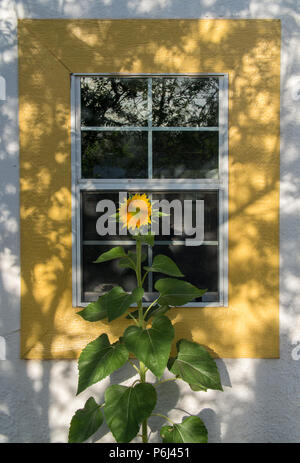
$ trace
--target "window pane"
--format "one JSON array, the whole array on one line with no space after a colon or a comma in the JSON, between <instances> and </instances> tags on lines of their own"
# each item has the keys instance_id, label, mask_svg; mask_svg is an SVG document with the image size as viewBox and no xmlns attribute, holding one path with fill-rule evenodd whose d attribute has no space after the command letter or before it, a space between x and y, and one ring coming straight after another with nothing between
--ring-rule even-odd
<instances>
[{"instance_id":1,"label":"window pane","mask_svg":"<svg viewBox=\"0 0 300 463\"><path fill-rule=\"evenodd\" d=\"M88 302L96 300L100 295L109 291L115 286L121 286L126 291L132 291L136 286L136 277L134 272L130 269L120 268L117 260L110 261L103 264L99 264L93 263L100 254L109 250L115 246L98 246L84 245L82 248L82 302ZM124 246L125 251L135 250L135 246ZM148 289L148 283L146 280L143 288ZM143 246L143 252L147 252L144 248L146 248Z\"/></svg>"},{"instance_id":2,"label":"window pane","mask_svg":"<svg viewBox=\"0 0 300 463\"><path fill-rule=\"evenodd\" d=\"M194 191L164 192L146 193L152 198L153 202L164 200L168 201L171 206L173 201L179 201L181 213L179 220L182 225L181 230L174 230L174 215L175 211L174 207L164 210L169 216L159 219L159 233L156 237L156 241L167 240L176 240L176 241L195 238L195 234L188 236L185 232L183 224L184 216L187 212L184 206L184 201L192 201L191 227L195 228L200 225L196 221L196 200L204 200L204 241L218 241L218 190L207 190L203 191ZM82 191L81 195L82 213L82 225L83 241L90 241L117 240L128 240L132 239L130 232L126 235L119 235L119 223L116 224L116 234L100 236L97 232L96 225L98 219L105 214L109 216L118 211L119 205L119 192L104 191ZM103 212L96 212L97 203L104 200L111 200L115 206L115 210L108 212L106 207ZM166 224L169 231L168 235L162 234L162 220L170 221L170 227ZM106 221L105 226L108 225ZM180 235L177 234L181 231Z\"/></svg>"},{"instance_id":3,"label":"window pane","mask_svg":"<svg viewBox=\"0 0 300 463\"><path fill-rule=\"evenodd\" d=\"M110 127L127 126L143 126L147 125L147 79L139 78L82 77L81 80L81 122L82 126L96 126L101 127L106 126Z\"/></svg>"},{"instance_id":4,"label":"window pane","mask_svg":"<svg viewBox=\"0 0 300 463\"><path fill-rule=\"evenodd\" d=\"M123 235L119 235L119 228L120 224L114 221L117 233L101 235L97 233L96 224L98 219L102 217L103 215L110 216L117 212L118 212L120 200L119 192L113 191L101 191L81 191L82 229L83 241L99 241L116 240L118 241L123 240L135 242L130 233ZM114 208L110 211L105 207L104 212L97 212L96 209L98 202L107 200L112 201ZM106 220L104 225L107 229L108 223ZM115 218L111 217L111 222L113 222Z\"/></svg>"},{"instance_id":5,"label":"window pane","mask_svg":"<svg viewBox=\"0 0 300 463\"><path fill-rule=\"evenodd\" d=\"M182 205L182 234L178 234L181 230L176 229L176 223L174 219L175 208L171 207L169 213L166 208L166 212L169 216L166 220L170 220L170 232L168 236L162 233L162 218L160 221L159 234L154 238L158 241L167 240L177 241L195 238L195 234L190 236L185 233L184 226L184 216L187 212L183 201L192 201L192 227L197 228L196 215L196 200L204 200L204 241L218 241L218 216L219 212L218 201L218 190L209 190L204 191L185 191L152 193L152 197L153 201L167 200L170 205L175 201L180 201Z\"/></svg>"},{"instance_id":6,"label":"window pane","mask_svg":"<svg viewBox=\"0 0 300 463\"><path fill-rule=\"evenodd\" d=\"M218 178L218 132L187 132L175 131L173 132L153 132L153 178Z\"/></svg>"},{"instance_id":7,"label":"window pane","mask_svg":"<svg viewBox=\"0 0 300 463\"><path fill-rule=\"evenodd\" d=\"M219 98L219 90L218 79L212 77L206 78L173 77L171 78L153 78L152 84L153 98L153 126L157 126L178 127L182 126L199 127L218 126Z\"/></svg>"},{"instance_id":8,"label":"window pane","mask_svg":"<svg viewBox=\"0 0 300 463\"><path fill-rule=\"evenodd\" d=\"M148 136L146 132L82 132L81 136L82 154L82 178L147 178L148 172L148 156L147 152L148 144Z\"/></svg>"},{"instance_id":9,"label":"window pane","mask_svg":"<svg viewBox=\"0 0 300 463\"><path fill-rule=\"evenodd\" d=\"M95 240L106 240L110 239L113 240L128 239L127 236L122 237L118 236L118 226L117 229L117 233L113 235L100 236L97 232L96 225L98 218L108 211L105 208L104 213L96 212L96 207L99 201L104 200L111 200L115 205L115 212L117 212L119 205L119 193L117 192L82 191L81 194L82 227L82 235L84 241ZM112 210L112 214L114 213Z\"/></svg>"},{"instance_id":10,"label":"window pane","mask_svg":"<svg viewBox=\"0 0 300 463\"><path fill-rule=\"evenodd\" d=\"M163 246L159 245L153 248L153 257L158 254L163 254L173 259L177 264L184 275L184 279L188 281L201 289L208 289L208 293L203 298L199 298L195 301L200 302L206 300L216 302L218 301L218 246L208 246L204 245L195 247L191 247L176 245ZM126 291L132 291L136 286L136 278L133 270L120 268L117 260L106 262L105 265L92 263L100 254L107 251L114 246L93 246L85 245L82 249L82 297L83 302L88 302L96 300L100 295L107 292L115 286L119 285ZM153 273L153 286L157 280L167 276L157 273ZM145 293L145 299L149 301L148 284L147 278L144 284ZM135 250L134 246L124 246L125 250ZM152 299L156 297L153 292ZM147 252L144 248L143 252Z\"/></svg>"},{"instance_id":11,"label":"window pane","mask_svg":"<svg viewBox=\"0 0 300 463\"><path fill-rule=\"evenodd\" d=\"M153 257L158 254L162 254L166 255L174 260L184 275L185 275L184 280L189 282L201 289L207 289L207 292L213 294L206 294L203 298L199 298L195 301L200 302L206 300L217 302L219 298L218 293L218 246L212 246L204 245L192 247L181 245L171 245L167 246L155 246L153 252ZM165 277L161 274L153 273L153 283L159 279Z\"/></svg>"}]
</instances>

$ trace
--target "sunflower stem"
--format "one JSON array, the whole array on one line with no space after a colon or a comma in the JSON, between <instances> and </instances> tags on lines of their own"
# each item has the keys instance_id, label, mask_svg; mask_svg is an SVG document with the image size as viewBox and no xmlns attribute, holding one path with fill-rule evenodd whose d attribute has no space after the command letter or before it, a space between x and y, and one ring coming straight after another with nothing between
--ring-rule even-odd
<instances>
[{"instance_id":1,"label":"sunflower stem","mask_svg":"<svg viewBox=\"0 0 300 463\"><path fill-rule=\"evenodd\" d=\"M138 236L136 242L136 256L137 254L136 263L136 268L137 284L139 288L142 288L141 269L141 265L142 247L142 243ZM138 303L139 319L139 323L141 328L143 328L144 322L143 312L142 303L142 299L140 299Z\"/></svg>"},{"instance_id":2,"label":"sunflower stem","mask_svg":"<svg viewBox=\"0 0 300 463\"><path fill-rule=\"evenodd\" d=\"M141 263L142 247L142 243L138 236L136 242L136 256L137 254L136 262L136 272L138 288L139 286L141 289L143 284L141 276ZM142 298L138 302L139 322L139 326L144 330L144 318L143 313ZM147 369L144 364L144 363L140 361L140 369L139 367L140 380L141 384L146 382L146 373ZM142 443L148 443L147 424L147 418L142 423Z\"/></svg>"}]
</instances>

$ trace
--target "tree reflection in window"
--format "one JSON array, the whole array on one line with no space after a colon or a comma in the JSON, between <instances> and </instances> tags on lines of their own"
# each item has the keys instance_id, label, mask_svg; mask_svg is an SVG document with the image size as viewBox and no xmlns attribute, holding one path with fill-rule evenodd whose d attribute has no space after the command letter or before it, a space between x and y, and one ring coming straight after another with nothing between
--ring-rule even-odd
<instances>
[{"instance_id":1,"label":"tree reflection in window","mask_svg":"<svg viewBox=\"0 0 300 463\"><path fill-rule=\"evenodd\" d=\"M94 77L85 77L81 79L81 126L115 127L122 126L147 126L147 79L116 78Z\"/></svg>"},{"instance_id":2,"label":"tree reflection in window","mask_svg":"<svg viewBox=\"0 0 300 463\"><path fill-rule=\"evenodd\" d=\"M190 126L207 126L218 126L218 94L219 90L218 79L212 77L208 78L193 78L177 77L171 78L161 77L159 78L153 78L152 82L153 100L153 126L183 127Z\"/></svg>"}]
</instances>

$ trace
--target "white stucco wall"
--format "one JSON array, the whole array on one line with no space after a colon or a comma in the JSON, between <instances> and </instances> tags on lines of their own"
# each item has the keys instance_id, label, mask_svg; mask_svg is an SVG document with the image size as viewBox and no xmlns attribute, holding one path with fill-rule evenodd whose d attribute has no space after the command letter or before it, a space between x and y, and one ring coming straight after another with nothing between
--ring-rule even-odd
<instances>
[{"instance_id":1,"label":"white stucco wall","mask_svg":"<svg viewBox=\"0 0 300 463\"><path fill-rule=\"evenodd\" d=\"M19 238L18 103L17 18L278 18L282 20L281 117L281 301L280 313L281 333L281 360L259 360L247 359L218 361L225 392L192 393L188 387L171 383L160 386L160 404L162 412L179 419L188 412L200 415L209 429L209 442L300 442L300 180L300 109L300 2L293 0L48 0L0 0L0 74L6 78L6 101L0 101L0 442L66 442L69 422L73 412L83 404L92 391L101 399L108 380L75 398L77 379L77 369L75 361L27 361L19 359ZM133 373L125 368L113 375L113 382L122 381ZM96 439L100 442L112 442L112 437L104 426ZM161 421L156 418L149 421L153 429L160 427ZM158 442L158 436L154 433L151 440Z\"/></svg>"}]
</instances>

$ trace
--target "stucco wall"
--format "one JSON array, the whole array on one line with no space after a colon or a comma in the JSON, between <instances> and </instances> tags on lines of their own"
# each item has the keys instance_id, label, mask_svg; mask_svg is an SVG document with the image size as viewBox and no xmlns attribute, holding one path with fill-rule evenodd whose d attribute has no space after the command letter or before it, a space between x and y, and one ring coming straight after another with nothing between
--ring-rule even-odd
<instances>
[{"instance_id":1,"label":"stucco wall","mask_svg":"<svg viewBox=\"0 0 300 463\"><path fill-rule=\"evenodd\" d=\"M281 109L281 305L280 311L281 331L281 360L218 360L225 392L193 393L185 385L165 384L160 387L161 410L174 418L180 418L188 412L200 415L208 427L210 442L295 442L300 441L300 263L299 245L300 241L300 202L299 198L300 156L297 151L300 140L300 111L300 8L295 1L265 1L171 0L63 0L17 1L2 0L0 4L0 74L6 78L8 98L0 103L0 337L0 376L0 442L66 442L68 425L73 412L82 405L92 391L100 398L110 379L75 398L77 375L76 361L27 361L19 359L19 263L18 136L17 37L16 32L17 18L252 18L276 18L282 20ZM122 381L133 373L125 368L113 375L112 382ZM104 426L95 440L109 442L113 439ZM150 427L156 429L162 423L155 418L150 420ZM154 432L152 441L159 440Z\"/></svg>"}]
</instances>

